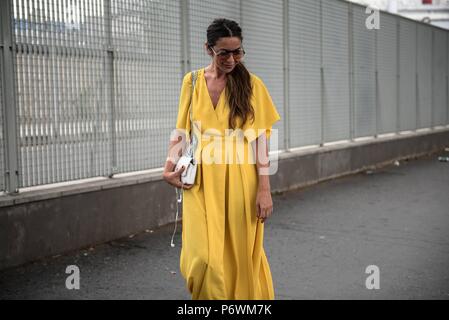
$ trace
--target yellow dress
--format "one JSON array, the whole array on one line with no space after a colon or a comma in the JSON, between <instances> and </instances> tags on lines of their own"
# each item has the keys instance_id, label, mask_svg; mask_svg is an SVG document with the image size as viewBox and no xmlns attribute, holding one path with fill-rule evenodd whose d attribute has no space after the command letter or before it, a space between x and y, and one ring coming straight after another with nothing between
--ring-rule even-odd
<instances>
[{"instance_id":1,"label":"yellow dress","mask_svg":"<svg viewBox=\"0 0 449 320\"><path fill-rule=\"evenodd\" d=\"M253 88L252 105L256 116L253 124L249 119L241 129L245 132L260 129L255 136L248 135L242 140L237 139L235 134L226 131L228 127L229 106L227 102L225 87L214 110L207 87L203 69L199 69L192 99L194 131L199 139L196 155L199 162L194 185L190 190L183 190L183 201L182 246L180 258L180 271L186 281L186 285L193 299L224 299L228 300L241 299L274 299L274 291L271 273L263 245L264 225L256 217L256 198L258 182L257 168L250 147L250 143L263 131L270 138L273 123L281 119L268 91L261 79L251 72L251 81ZM191 75L189 71L184 77L181 90L176 128L190 130L189 103L191 91ZM209 161L204 161L207 152ZM210 158L217 160L211 163ZM236 123L241 126L241 121Z\"/></svg>"}]
</instances>

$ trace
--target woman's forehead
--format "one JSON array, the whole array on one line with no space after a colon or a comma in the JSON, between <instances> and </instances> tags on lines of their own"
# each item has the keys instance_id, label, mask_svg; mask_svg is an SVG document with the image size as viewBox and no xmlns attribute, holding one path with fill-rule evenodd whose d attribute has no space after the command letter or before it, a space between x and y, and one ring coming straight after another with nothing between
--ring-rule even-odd
<instances>
[{"instance_id":1,"label":"woman's forehead","mask_svg":"<svg viewBox=\"0 0 449 320\"><path fill-rule=\"evenodd\" d=\"M222 49L233 50L237 49L241 46L241 42L239 38L237 37L223 37L219 39L218 39L215 46L218 49Z\"/></svg>"}]
</instances>

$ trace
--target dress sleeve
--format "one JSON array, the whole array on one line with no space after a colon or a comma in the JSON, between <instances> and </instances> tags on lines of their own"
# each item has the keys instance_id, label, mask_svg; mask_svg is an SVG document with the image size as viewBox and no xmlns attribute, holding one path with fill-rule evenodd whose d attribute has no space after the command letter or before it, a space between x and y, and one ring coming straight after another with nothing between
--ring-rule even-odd
<instances>
[{"instance_id":1,"label":"dress sleeve","mask_svg":"<svg viewBox=\"0 0 449 320\"><path fill-rule=\"evenodd\" d=\"M192 84L191 81L191 73L189 72L184 76L180 93L179 101L178 114L176 124L176 129L190 130L190 118L189 114L190 100Z\"/></svg>"},{"instance_id":2,"label":"dress sleeve","mask_svg":"<svg viewBox=\"0 0 449 320\"><path fill-rule=\"evenodd\" d=\"M254 110L254 123L251 118L247 120L244 127L243 127L247 141L250 142L254 140L265 132L267 139L270 138L272 130L272 125L276 122L281 119L278 113L266 86L260 78L252 74L251 76L253 84L253 93L251 102ZM248 129L253 129L251 130L245 131Z\"/></svg>"}]
</instances>

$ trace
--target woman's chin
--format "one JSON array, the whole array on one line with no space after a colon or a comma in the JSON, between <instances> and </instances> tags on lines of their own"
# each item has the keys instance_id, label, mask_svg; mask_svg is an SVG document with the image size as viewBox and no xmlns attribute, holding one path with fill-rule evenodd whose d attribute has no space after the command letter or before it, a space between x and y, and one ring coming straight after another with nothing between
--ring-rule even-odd
<instances>
[{"instance_id":1,"label":"woman's chin","mask_svg":"<svg viewBox=\"0 0 449 320\"><path fill-rule=\"evenodd\" d=\"M224 65L223 67L226 72L231 72L235 67L235 65L229 66Z\"/></svg>"}]
</instances>

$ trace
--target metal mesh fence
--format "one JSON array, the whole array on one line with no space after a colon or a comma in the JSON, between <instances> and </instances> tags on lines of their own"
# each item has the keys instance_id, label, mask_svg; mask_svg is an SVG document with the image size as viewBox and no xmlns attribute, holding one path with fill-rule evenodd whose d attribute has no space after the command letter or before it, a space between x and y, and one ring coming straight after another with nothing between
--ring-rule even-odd
<instances>
[{"instance_id":1,"label":"metal mesh fence","mask_svg":"<svg viewBox=\"0 0 449 320\"><path fill-rule=\"evenodd\" d=\"M447 32L437 29L433 31L433 55L432 59L433 63L432 67L433 69L433 78L432 82L433 92L432 92L434 116L434 125L442 125L447 124L447 111L448 107L446 86L447 68Z\"/></svg>"},{"instance_id":2,"label":"metal mesh fence","mask_svg":"<svg viewBox=\"0 0 449 320\"><path fill-rule=\"evenodd\" d=\"M104 23L102 2L34 1L14 0L14 21L16 100L18 114L19 146L19 185L23 187L78 179L108 174L110 168L110 153L111 137L109 123L109 106L106 99L105 80Z\"/></svg>"},{"instance_id":3,"label":"metal mesh fence","mask_svg":"<svg viewBox=\"0 0 449 320\"><path fill-rule=\"evenodd\" d=\"M19 188L156 168L160 168L165 160L170 132L175 126L181 81L186 71L205 67L211 61L204 48L207 27L217 16L239 21L243 31L246 67L264 81L282 118L274 127L278 132L278 146L280 150L381 134L448 124L448 31L386 13L380 12L380 29L368 30L365 25L367 14L364 7L339 0L270 1L242 0L223 1L175 0L7 0L11 8L10 22L12 27L12 61L4 60L4 47L0 46L0 123L2 127L0 139L0 187L3 191L8 185L5 179L14 179L14 175L4 175L10 165L5 159L17 160ZM13 104L5 103L4 86L6 79L14 79L15 99ZM6 122L5 111L10 104L14 109L18 123L12 126ZM10 127L17 133L17 146L7 145L4 138ZM4 63L13 63L13 74L5 74ZM5 31L1 30L0 41L2 45ZM16 147L18 154L8 158Z\"/></svg>"},{"instance_id":4,"label":"metal mesh fence","mask_svg":"<svg viewBox=\"0 0 449 320\"><path fill-rule=\"evenodd\" d=\"M416 128L416 104L415 93L416 87L415 83L416 73L416 25L413 21L404 20L399 22L399 52L400 56L399 61L399 112L399 130L412 130Z\"/></svg>"},{"instance_id":5,"label":"metal mesh fence","mask_svg":"<svg viewBox=\"0 0 449 320\"><path fill-rule=\"evenodd\" d=\"M349 28L348 21L349 3L329 0L322 0L322 26L323 30L322 34L323 74L324 77L322 86L323 94L323 117L324 137L325 142L348 139L350 138L350 133L353 127L352 120L350 113L351 95L349 81L350 63L349 50Z\"/></svg>"},{"instance_id":6,"label":"metal mesh fence","mask_svg":"<svg viewBox=\"0 0 449 320\"><path fill-rule=\"evenodd\" d=\"M322 135L321 110L322 106L321 83L321 43L320 28L321 24L320 13L320 2L313 0L301 1L303 2L289 1L288 16L289 29L288 38L289 72L289 81L288 86L289 98L289 102L288 119L284 120L290 122L289 130L290 142L292 146L301 146L317 144L321 143Z\"/></svg>"},{"instance_id":7,"label":"metal mesh fence","mask_svg":"<svg viewBox=\"0 0 449 320\"><path fill-rule=\"evenodd\" d=\"M417 93L416 91L417 98L416 102L418 103L417 112L418 121L417 126L419 128L427 128L432 126L432 48L432 28L424 25L419 25L417 29L417 36L418 40L417 47Z\"/></svg>"},{"instance_id":8,"label":"metal mesh fence","mask_svg":"<svg viewBox=\"0 0 449 320\"><path fill-rule=\"evenodd\" d=\"M354 74L354 113L355 137L373 136L377 133L376 124L376 48L376 33L365 27L365 22L367 15L364 7L354 7L352 11L353 62Z\"/></svg>"},{"instance_id":9,"label":"metal mesh fence","mask_svg":"<svg viewBox=\"0 0 449 320\"><path fill-rule=\"evenodd\" d=\"M398 51L397 42L398 38L397 33L397 20L394 16L387 14L380 14L380 28L377 32L377 48L376 52L377 60L377 86L378 120L379 118L378 127L379 134L397 131L397 122L398 82L398 68L397 59Z\"/></svg>"},{"instance_id":10,"label":"metal mesh fence","mask_svg":"<svg viewBox=\"0 0 449 320\"><path fill-rule=\"evenodd\" d=\"M166 157L169 135L176 121L177 102L181 77L181 53L180 49L181 33L179 1L167 1L113 1L111 9L112 25L112 47L114 51L113 61L114 91L113 96L115 132L114 144L116 148L116 172L126 172L158 167L163 163Z\"/></svg>"},{"instance_id":11,"label":"metal mesh fence","mask_svg":"<svg viewBox=\"0 0 449 320\"><path fill-rule=\"evenodd\" d=\"M274 103L276 104L281 120L276 123L273 128L278 130L278 148L285 149L285 132L284 134L286 116L284 112L284 86L283 63L284 48L283 27L283 9L281 0L264 0L262 1L242 1L241 8L242 23L241 24L244 34L245 50L248 51L246 66L262 79L269 91Z\"/></svg>"}]
</instances>

